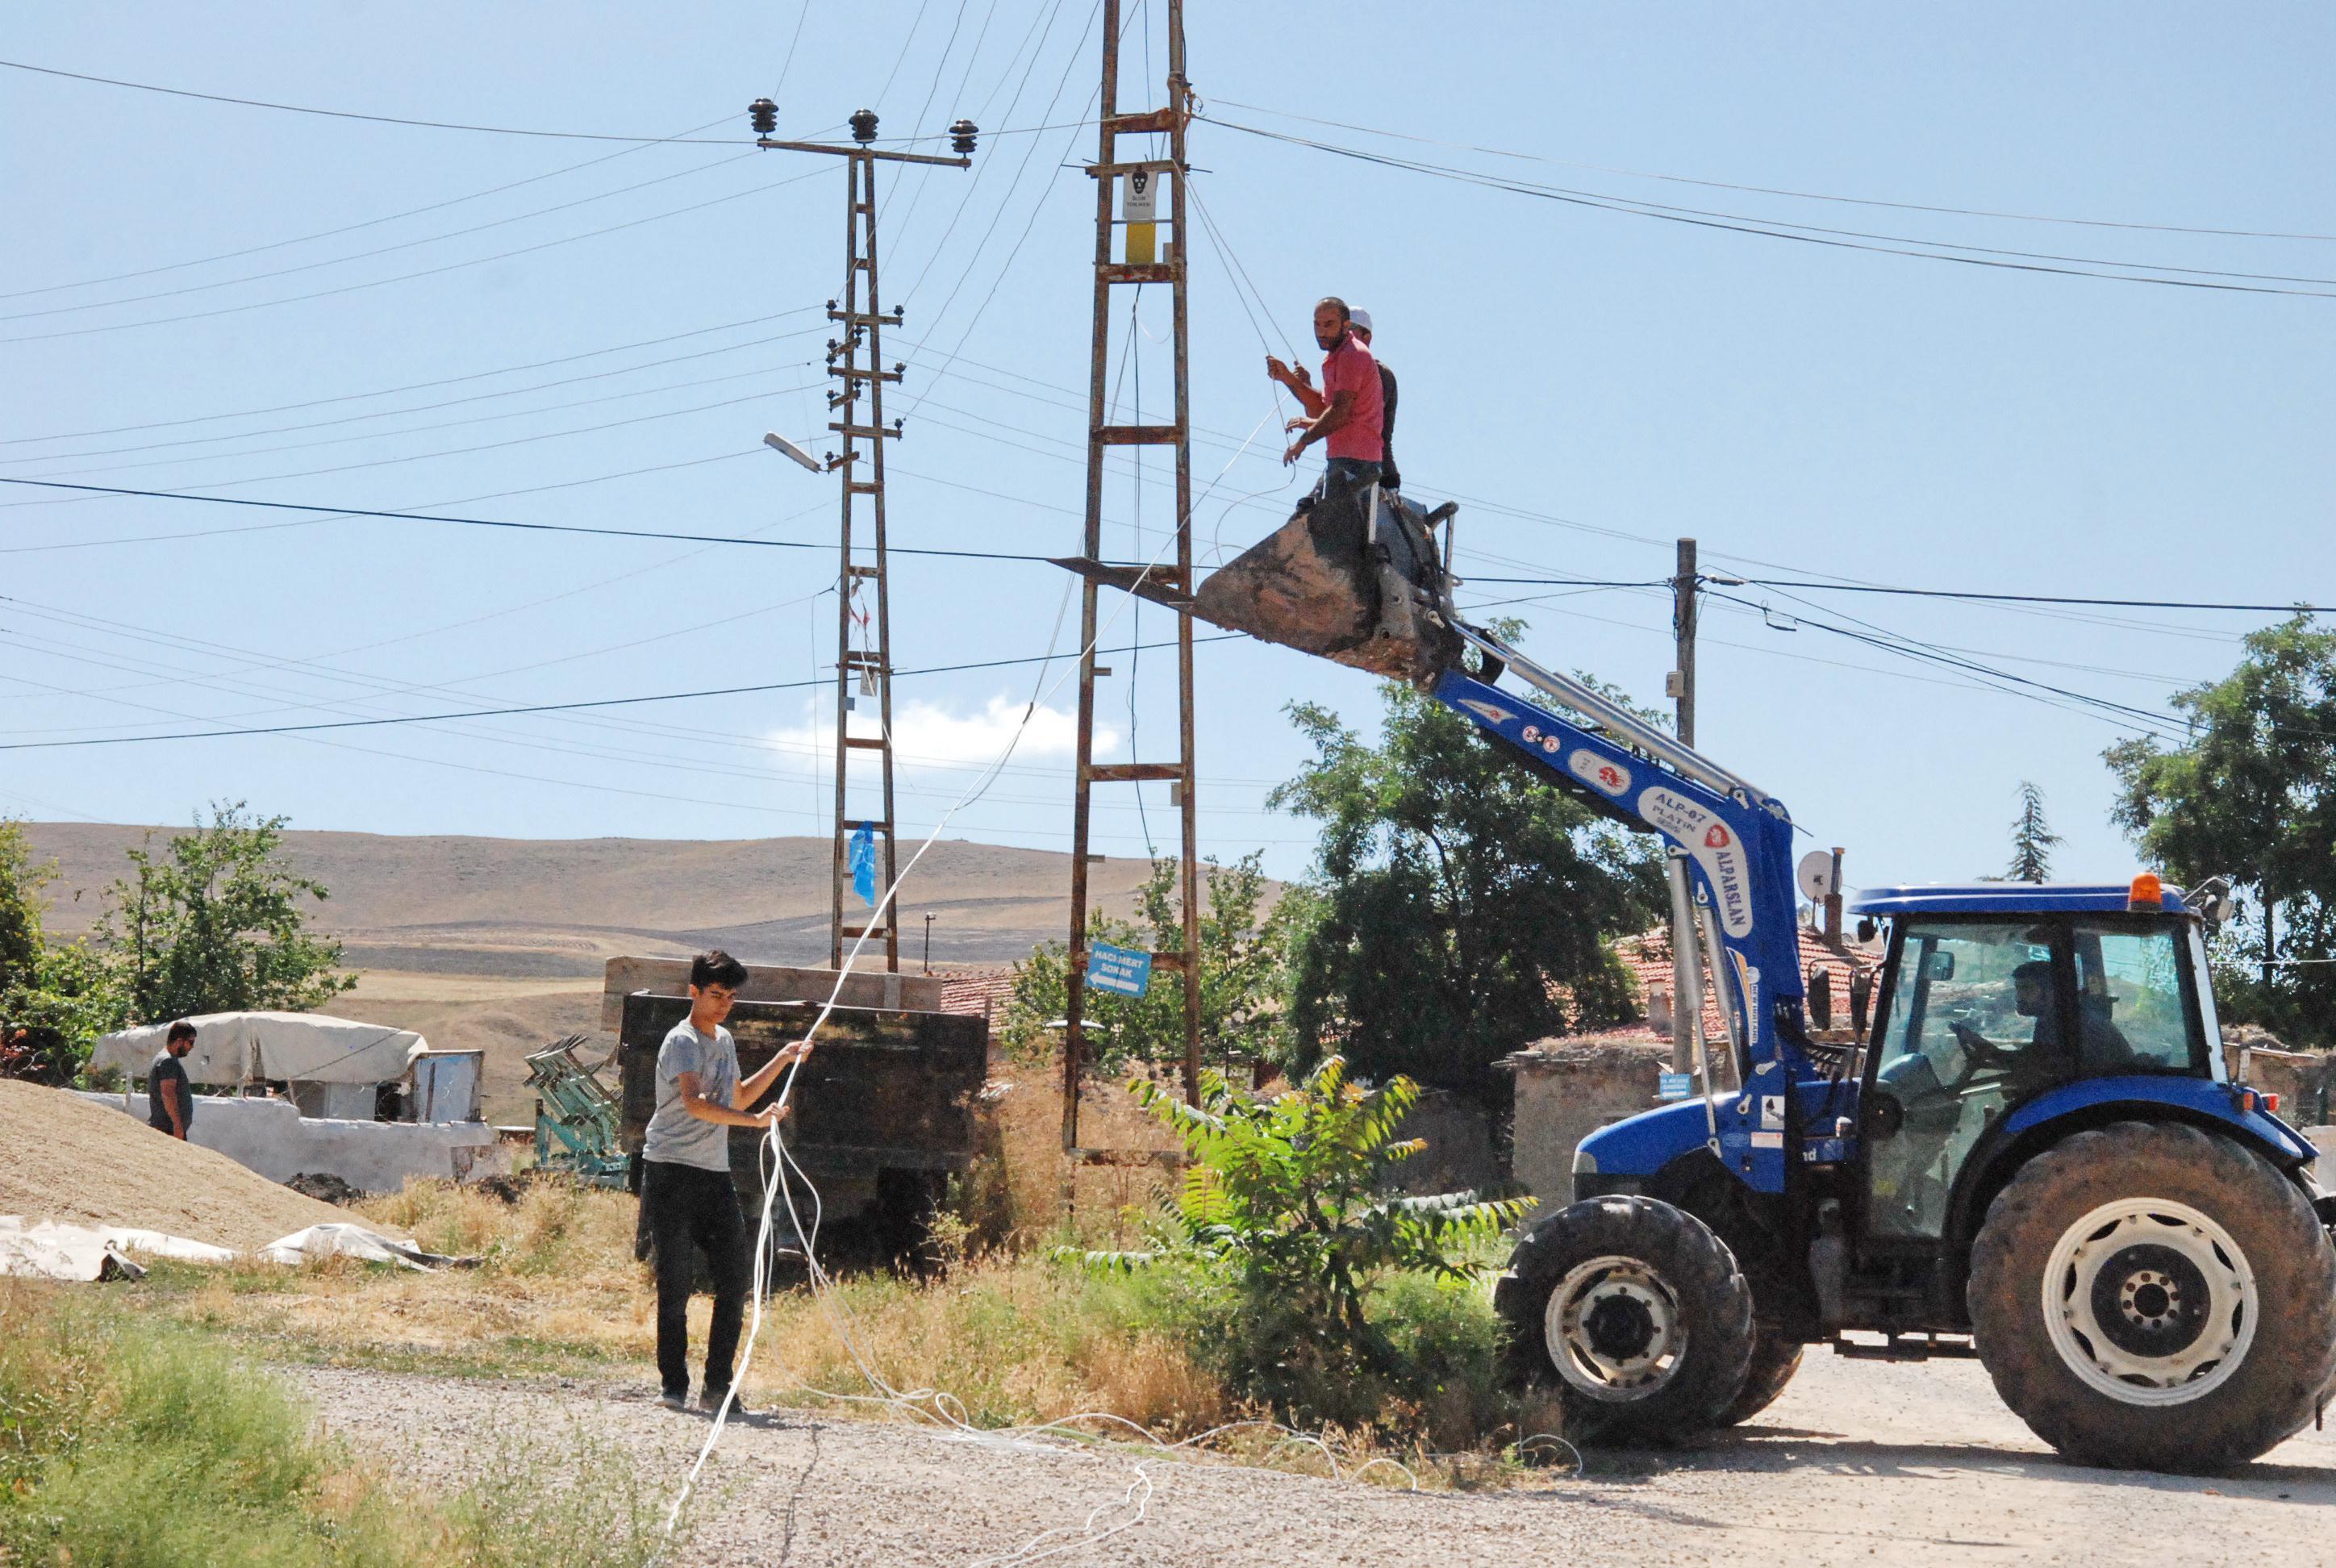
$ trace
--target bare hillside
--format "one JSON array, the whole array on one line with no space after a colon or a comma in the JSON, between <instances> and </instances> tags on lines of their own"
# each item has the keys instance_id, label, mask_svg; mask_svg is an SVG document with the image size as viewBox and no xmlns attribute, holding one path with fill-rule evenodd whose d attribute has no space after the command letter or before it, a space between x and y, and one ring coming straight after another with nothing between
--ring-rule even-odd
<instances>
[{"instance_id":1,"label":"bare hillside","mask_svg":"<svg viewBox=\"0 0 2336 1568\"><path fill-rule=\"evenodd\" d=\"M366 969L519 978L597 978L604 958L618 954L678 954L717 944L753 962L824 963L828 943L830 847L825 838L702 841L640 839L531 840L293 831L286 839L292 865L331 889L316 923L346 942L351 964ZM902 891L903 963L922 959L925 913L933 913L932 954L935 963L998 962L1024 957L1037 941L1061 939L1067 924L1068 855L957 841L936 843ZM104 887L126 870L123 852L152 834L159 844L176 829L44 822L27 828L36 855L57 862L63 879L51 890L53 926L66 932L85 929L99 918ZM1104 908L1123 911L1145 874L1142 861L1110 859L1092 867L1093 886Z\"/></svg>"}]
</instances>

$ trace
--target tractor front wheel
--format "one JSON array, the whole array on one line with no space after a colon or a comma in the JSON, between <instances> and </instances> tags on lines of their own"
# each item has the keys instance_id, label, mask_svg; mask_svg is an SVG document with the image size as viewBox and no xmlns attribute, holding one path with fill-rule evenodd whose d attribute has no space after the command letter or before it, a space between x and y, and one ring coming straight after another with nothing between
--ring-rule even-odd
<instances>
[{"instance_id":1,"label":"tractor front wheel","mask_svg":"<svg viewBox=\"0 0 2336 1568\"><path fill-rule=\"evenodd\" d=\"M2336 1250L2302 1191L2253 1151L2190 1125L2122 1123L2075 1135L2029 1161L1994 1200L1974 1245L1966 1295L1980 1357L2004 1401L2042 1438L2077 1463L2190 1473L2224 1471L2255 1458L2310 1422L2336 1374Z\"/></svg>"},{"instance_id":2,"label":"tractor front wheel","mask_svg":"<svg viewBox=\"0 0 2336 1568\"><path fill-rule=\"evenodd\" d=\"M1556 1391L1566 1410L1570 1431L1587 1441L1672 1443L1718 1425L1745 1383L1754 1339L1750 1290L1727 1247L1706 1224L1673 1205L1635 1196L1608 1196L1573 1203L1534 1226L1518 1244L1494 1300L1511 1327L1514 1351L1526 1379Z\"/></svg>"}]
</instances>

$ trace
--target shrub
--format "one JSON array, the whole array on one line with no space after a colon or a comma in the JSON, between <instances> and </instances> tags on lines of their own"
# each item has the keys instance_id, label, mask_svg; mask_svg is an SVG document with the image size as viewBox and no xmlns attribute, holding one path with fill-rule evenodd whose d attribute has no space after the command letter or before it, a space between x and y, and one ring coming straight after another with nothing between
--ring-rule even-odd
<instances>
[{"instance_id":1,"label":"shrub","mask_svg":"<svg viewBox=\"0 0 2336 1568\"><path fill-rule=\"evenodd\" d=\"M1140 1079L1130 1086L1139 1102L1183 1138L1192 1163L1157 1228L1159 1243L1149 1251L1066 1253L1097 1272L1157 1273L1154 1302L1224 1373L1236 1390L1295 1418L1347 1422L1394 1418L1416 1427L1455 1378L1490 1400L1498 1332L1466 1257L1531 1208L1532 1198L1485 1199L1472 1192L1409 1198L1387 1192L1393 1167L1422 1151L1424 1140L1394 1137L1419 1091L1404 1076L1371 1089L1348 1082L1341 1059L1330 1057L1295 1088L1264 1100L1207 1074L1202 1105L1184 1105L1160 1086Z\"/></svg>"}]
</instances>

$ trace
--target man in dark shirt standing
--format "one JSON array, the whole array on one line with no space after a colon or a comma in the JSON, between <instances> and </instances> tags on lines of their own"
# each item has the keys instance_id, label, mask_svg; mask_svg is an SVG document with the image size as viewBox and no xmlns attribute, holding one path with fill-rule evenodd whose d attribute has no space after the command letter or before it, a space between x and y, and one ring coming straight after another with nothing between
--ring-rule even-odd
<instances>
[{"instance_id":1,"label":"man in dark shirt standing","mask_svg":"<svg viewBox=\"0 0 2336 1568\"><path fill-rule=\"evenodd\" d=\"M147 1087L150 1125L182 1140L187 1140L193 1113L191 1085L181 1060L196 1044L197 1031L193 1023L182 1019L173 1022L167 1033L165 1047L154 1057L149 1071Z\"/></svg>"},{"instance_id":2,"label":"man in dark shirt standing","mask_svg":"<svg viewBox=\"0 0 2336 1568\"><path fill-rule=\"evenodd\" d=\"M1367 310L1356 309L1350 313L1351 329L1366 348L1372 350L1382 388L1383 401L1381 432L1383 456L1379 482L1382 490L1392 492L1400 489L1400 477L1392 446L1397 404L1397 379L1383 359L1377 358L1370 315Z\"/></svg>"}]
</instances>

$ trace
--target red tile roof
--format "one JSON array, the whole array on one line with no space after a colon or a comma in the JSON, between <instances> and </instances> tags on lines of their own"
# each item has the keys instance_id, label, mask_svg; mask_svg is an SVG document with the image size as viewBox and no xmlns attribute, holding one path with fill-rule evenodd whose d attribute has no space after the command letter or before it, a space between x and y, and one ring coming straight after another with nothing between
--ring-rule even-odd
<instances>
[{"instance_id":1,"label":"red tile roof","mask_svg":"<svg viewBox=\"0 0 2336 1568\"><path fill-rule=\"evenodd\" d=\"M970 967L965 969L936 970L936 977L943 979L942 1012L989 1017L1002 1013L1011 993L1015 967L1009 964Z\"/></svg>"},{"instance_id":2,"label":"red tile roof","mask_svg":"<svg viewBox=\"0 0 2336 1568\"><path fill-rule=\"evenodd\" d=\"M1835 1027L1846 1026L1849 1019L1850 984L1856 968L1874 969L1883 956L1879 944L1862 946L1846 936L1840 950L1828 945L1818 930L1806 925L1798 928L1802 979L1808 985L1819 970L1830 972ZM1669 993L1674 982L1669 928L1659 927L1637 936L1621 939L1614 944L1617 956L1630 972L1643 1009L1656 989ZM1704 987L1704 1021L1707 1038L1725 1039L1727 1027L1707 969Z\"/></svg>"}]
</instances>

